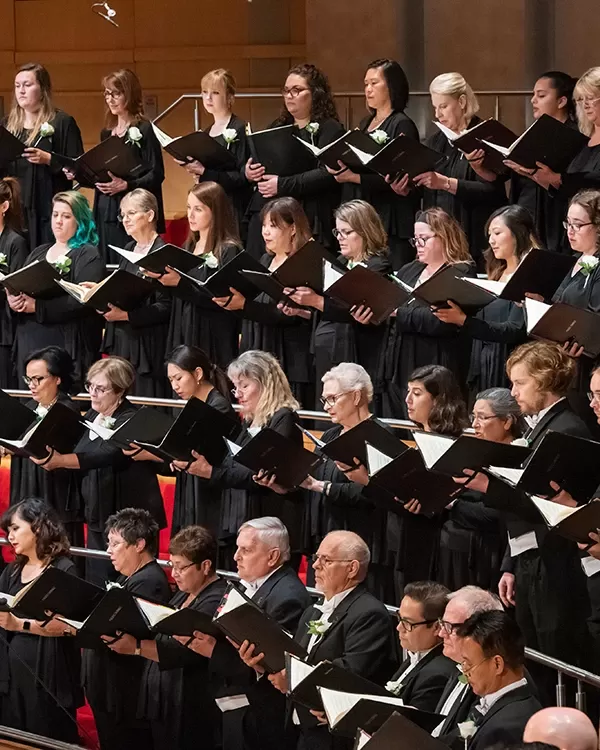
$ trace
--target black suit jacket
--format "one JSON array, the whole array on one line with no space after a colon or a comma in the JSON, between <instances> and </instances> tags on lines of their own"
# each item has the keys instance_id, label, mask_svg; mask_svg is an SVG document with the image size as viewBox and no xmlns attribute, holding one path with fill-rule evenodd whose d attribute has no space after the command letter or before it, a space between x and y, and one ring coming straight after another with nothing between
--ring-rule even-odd
<instances>
[{"instance_id":1,"label":"black suit jacket","mask_svg":"<svg viewBox=\"0 0 600 750\"><path fill-rule=\"evenodd\" d=\"M455 677L457 672L456 664L442 653L444 645L440 643L419 661L414 669L407 675L406 680L402 680L402 688L396 695L404 701L404 703L424 711L434 712L451 676ZM402 674L410 665L410 659L406 659L392 678L392 680L401 679Z\"/></svg>"},{"instance_id":2,"label":"black suit jacket","mask_svg":"<svg viewBox=\"0 0 600 750\"><path fill-rule=\"evenodd\" d=\"M459 699L454 702L447 715L441 727L438 738L447 744L454 735L458 723L466 720L472 707L479 700L467 683L464 687ZM455 663L455 673L449 678L438 702L435 708L435 713L441 713L445 703L457 684L460 675L456 669Z\"/></svg>"},{"instance_id":3,"label":"black suit jacket","mask_svg":"<svg viewBox=\"0 0 600 750\"><path fill-rule=\"evenodd\" d=\"M506 747L522 741L523 731L530 717L541 709L541 704L532 694L530 688L526 685L509 692L500 698L481 719L475 734L469 742L469 750L482 750L497 745ZM464 741L460 735L457 727L449 737L449 743L453 750L464 750Z\"/></svg>"}]
</instances>

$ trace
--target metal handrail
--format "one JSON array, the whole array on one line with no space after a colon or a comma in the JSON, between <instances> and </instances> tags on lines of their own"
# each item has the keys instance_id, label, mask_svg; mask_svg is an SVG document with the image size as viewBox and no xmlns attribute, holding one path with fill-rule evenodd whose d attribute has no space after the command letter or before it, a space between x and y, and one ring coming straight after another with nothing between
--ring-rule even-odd
<instances>
[{"instance_id":1,"label":"metal handrail","mask_svg":"<svg viewBox=\"0 0 600 750\"><path fill-rule=\"evenodd\" d=\"M18 748L34 748L37 750L81 750L81 746L63 742L39 735L12 728L4 725L0 725L0 740L14 741L20 743Z\"/></svg>"}]
</instances>

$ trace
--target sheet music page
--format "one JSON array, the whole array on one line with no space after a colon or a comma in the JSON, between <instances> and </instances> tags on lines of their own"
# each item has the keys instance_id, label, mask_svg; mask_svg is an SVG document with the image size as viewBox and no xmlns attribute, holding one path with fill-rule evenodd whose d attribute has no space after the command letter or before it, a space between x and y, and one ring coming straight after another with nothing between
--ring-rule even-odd
<instances>
[{"instance_id":1,"label":"sheet music page","mask_svg":"<svg viewBox=\"0 0 600 750\"><path fill-rule=\"evenodd\" d=\"M431 469L434 465L447 451L455 441L451 438L422 432L414 432L413 435L418 448L428 469Z\"/></svg>"}]
</instances>

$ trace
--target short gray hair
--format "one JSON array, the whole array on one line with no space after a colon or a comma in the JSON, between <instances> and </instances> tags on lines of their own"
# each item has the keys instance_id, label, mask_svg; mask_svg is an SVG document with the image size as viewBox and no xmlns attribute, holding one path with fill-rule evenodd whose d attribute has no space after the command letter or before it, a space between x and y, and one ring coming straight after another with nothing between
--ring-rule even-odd
<instances>
[{"instance_id":1,"label":"short gray hair","mask_svg":"<svg viewBox=\"0 0 600 750\"><path fill-rule=\"evenodd\" d=\"M488 401L494 415L502 419L511 419L512 423L511 427L511 431L517 438L524 433L525 424L518 404L508 388L496 387L479 392L476 396L475 401L480 400Z\"/></svg>"},{"instance_id":2,"label":"short gray hair","mask_svg":"<svg viewBox=\"0 0 600 750\"><path fill-rule=\"evenodd\" d=\"M290 551L289 534L287 528L278 517L268 516L249 520L240 526L238 533L245 529L253 529L257 534L259 540L271 548L279 549L282 562L287 562L290 558Z\"/></svg>"},{"instance_id":3,"label":"short gray hair","mask_svg":"<svg viewBox=\"0 0 600 750\"><path fill-rule=\"evenodd\" d=\"M476 613L492 611L505 611L502 603L498 596L491 592L473 585L468 585L453 592L448 595L448 601L458 600L468 608L468 615L469 617Z\"/></svg>"},{"instance_id":4,"label":"short gray hair","mask_svg":"<svg viewBox=\"0 0 600 750\"><path fill-rule=\"evenodd\" d=\"M322 378L322 382L324 383L330 380L337 380L340 384L344 392L349 392L359 390L365 392L369 403L373 397L373 386L371 378L365 368L358 364L351 362L342 362L325 373Z\"/></svg>"},{"instance_id":5,"label":"short gray hair","mask_svg":"<svg viewBox=\"0 0 600 750\"><path fill-rule=\"evenodd\" d=\"M341 530L336 530L328 533L325 538L333 536L338 540L341 551L345 558L352 561L356 560L359 564L359 580L362 581L366 577L371 557L369 548L365 541L357 534L351 531Z\"/></svg>"}]
</instances>

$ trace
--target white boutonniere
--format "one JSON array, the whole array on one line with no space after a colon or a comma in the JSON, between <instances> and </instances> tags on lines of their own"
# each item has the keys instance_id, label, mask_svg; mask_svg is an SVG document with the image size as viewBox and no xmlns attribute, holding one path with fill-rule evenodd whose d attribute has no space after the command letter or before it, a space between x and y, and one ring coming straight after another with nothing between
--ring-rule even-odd
<instances>
[{"instance_id":1,"label":"white boutonniere","mask_svg":"<svg viewBox=\"0 0 600 750\"><path fill-rule=\"evenodd\" d=\"M311 138L311 142L314 146L314 137L319 130L320 126L318 122L310 122L305 126L305 130L310 134Z\"/></svg>"},{"instance_id":2,"label":"white boutonniere","mask_svg":"<svg viewBox=\"0 0 600 750\"><path fill-rule=\"evenodd\" d=\"M7 258L6 254L0 252L0 266L6 266L8 265Z\"/></svg>"},{"instance_id":3,"label":"white boutonniere","mask_svg":"<svg viewBox=\"0 0 600 750\"><path fill-rule=\"evenodd\" d=\"M385 144L389 139L389 135L384 131L380 129L376 129L370 133L371 138L378 144L381 145Z\"/></svg>"},{"instance_id":4,"label":"white boutonniere","mask_svg":"<svg viewBox=\"0 0 600 750\"><path fill-rule=\"evenodd\" d=\"M211 252L201 255L203 262L203 264L209 268L213 269L217 268L219 264L218 260L215 255Z\"/></svg>"},{"instance_id":5,"label":"white boutonniere","mask_svg":"<svg viewBox=\"0 0 600 750\"><path fill-rule=\"evenodd\" d=\"M584 289L587 285L589 277L592 273L600 261L598 257L595 256L585 257L582 256L578 261L578 265L581 272L585 278Z\"/></svg>"},{"instance_id":6,"label":"white boutonniere","mask_svg":"<svg viewBox=\"0 0 600 750\"><path fill-rule=\"evenodd\" d=\"M48 122L44 122L41 126L39 132L41 137L49 137L53 135L55 131L54 127Z\"/></svg>"},{"instance_id":7,"label":"white boutonniere","mask_svg":"<svg viewBox=\"0 0 600 750\"><path fill-rule=\"evenodd\" d=\"M106 590L109 591L115 588L122 589L123 587L122 585L115 581L107 581L106 584Z\"/></svg>"},{"instance_id":8,"label":"white boutonniere","mask_svg":"<svg viewBox=\"0 0 600 750\"><path fill-rule=\"evenodd\" d=\"M470 738L474 736L477 730L477 727L474 721L470 720L457 724L461 738L464 740L465 750L467 750L468 746L468 742Z\"/></svg>"},{"instance_id":9,"label":"white boutonniere","mask_svg":"<svg viewBox=\"0 0 600 750\"><path fill-rule=\"evenodd\" d=\"M226 144L227 149L229 149L230 145L238 140L238 135L236 130L232 128L227 128L223 130L222 136Z\"/></svg>"},{"instance_id":10,"label":"white boutonniere","mask_svg":"<svg viewBox=\"0 0 600 750\"><path fill-rule=\"evenodd\" d=\"M512 445L523 447L529 447L529 441L525 438L521 437L516 439L512 441L511 442ZM467 677L465 675L461 675L465 677Z\"/></svg>"},{"instance_id":11,"label":"white boutonniere","mask_svg":"<svg viewBox=\"0 0 600 750\"><path fill-rule=\"evenodd\" d=\"M331 622L320 620L311 620L308 624L308 634L318 636L323 636L331 626Z\"/></svg>"},{"instance_id":12,"label":"white boutonniere","mask_svg":"<svg viewBox=\"0 0 600 750\"><path fill-rule=\"evenodd\" d=\"M71 267L72 261L69 257L65 255L60 255L52 264L59 272L62 276L68 273Z\"/></svg>"},{"instance_id":13,"label":"white boutonniere","mask_svg":"<svg viewBox=\"0 0 600 750\"><path fill-rule=\"evenodd\" d=\"M124 143L136 145L139 148L141 148L140 143L143 137L141 132L139 128L135 126L131 126L127 132L127 137Z\"/></svg>"},{"instance_id":14,"label":"white boutonniere","mask_svg":"<svg viewBox=\"0 0 600 750\"><path fill-rule=\"evenodd\" d=\"M401 691L403 686L401 677L400 679L394 680L389 680L385 685L385 689L394 695L398 695Z\"/></svg>"},{"instance_id":15,"label":"white boutonniere","mask_svg":"<svg viewBox=\"0 0 600 750\"><path fill-rule=\"evenodd\" d=\"M101 425L107 429L111 430L114 429L115 424L117 420L113 417L109 417L105 416L99 420Z\"/></svg>"}]
</instances>

